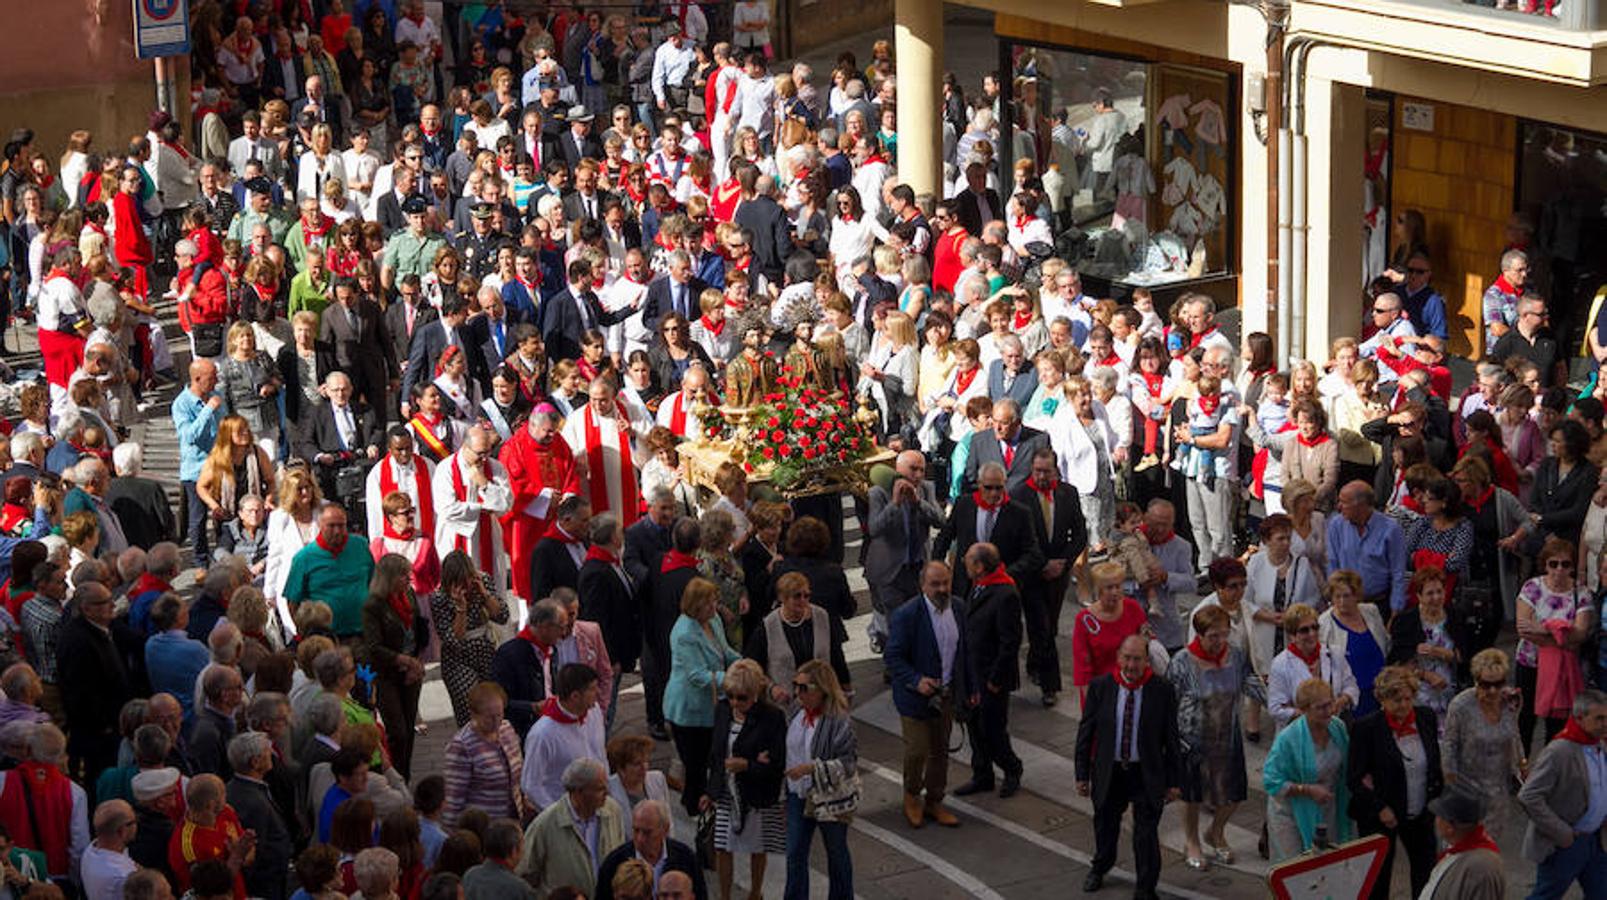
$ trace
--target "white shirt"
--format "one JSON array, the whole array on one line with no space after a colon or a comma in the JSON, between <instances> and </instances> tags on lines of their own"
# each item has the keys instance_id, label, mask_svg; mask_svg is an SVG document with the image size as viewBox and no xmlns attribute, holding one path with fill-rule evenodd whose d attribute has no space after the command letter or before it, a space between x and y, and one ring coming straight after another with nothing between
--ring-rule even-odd
<instances>
[{"instance_id":1,"label":"white shirt","mask_svg":"<svg viewBox=\"0 0 1607 900\"><path fill-rule=\"evenodd\" d=\"M929 598L925 598L926 610L937 641L941 661L942 683L947 686L951 681L959 637L958 627L951 604L939 610Z\"/></svg>"},{"instance_id":2,"label":"white shirt","mask_svg":"<svg viewBox=\"0 0 1607 900\"><path fill-rule=\"evenodd\" d=\"M656 100L667 101L668 97L665 91L666 86L678 86L683 83L694 60L694 56L691 44L683 40L681 47L676 47L673 42L667 40L655 50L651 79L651 87Z\"/></svg>"},{"instance_id":3,"label":"white shirt","mask_svg":"<svg viewBox=\"0 0 1607 900\"><path fill-rule=\"evenodd\" d=\"M540 717L532 726L525 740L521 786L528 798L539 808L545 808L566 795L562 785L563 769L573 760L584 757L600 760L606 759L604 716L598 708L592 708L580 723L562 723L551 717Z\"/></svg>"},{"instance_id":4,"label":"white shirt","mask_svg":"<svg viewBox=\"0 0 1607 900\"><path fill-rule=\"evenodd\" d=\"M738 127L751 127L762 136L769 134L773 129L774 119L775 91L773 78L767 75L757 79L745 74L740 80L736 104L739 110Z\"/></svg>"},{"instance_id":5,"label":"white shirt","mask_svg":"<svg viewBox=\"0 0 1607 900\"><path fill-rule=\"evenodd\" d=\"M126 851L113 852L100 847L97 842L92 842L84 851L80 864L80 875L86 895L91 900L122 900L124 882L138 867Z\"/></svg>"},{"instance_id":6,"label":"white shirt","mask_svg":"<svg viewBox=\"0 0 1607 900\"><path fill-rule=\"evenodd\" d=\"M812 746L819 719L812 724L807 723L807 716L800 712L790 720L786 741L786 769L813 762ZM799 778L788 778L788 790L796 796L806 796L812 786L812 775L806 775Z\"/></svg>"},{"instance_id":7,"label":"white shirt","mask_svg":"<svg viewBox=\"0 0 1607 900\"><path fill-rule=\"evenodd\" d=\"M36 314L37 328L41 330L60 331L65 320L82 314L83 300L81 292L70 278L63 276L47 279L39 293Z\"/></svg>"}]
</instances>

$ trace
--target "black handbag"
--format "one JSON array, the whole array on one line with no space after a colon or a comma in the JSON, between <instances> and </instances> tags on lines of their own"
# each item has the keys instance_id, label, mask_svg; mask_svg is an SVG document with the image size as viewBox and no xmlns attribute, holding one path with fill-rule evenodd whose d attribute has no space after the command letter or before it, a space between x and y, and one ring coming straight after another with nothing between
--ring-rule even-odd
<instances>
[{"instance_id":1,"label":"black handbag","mask_svg":"<svg viewBox=\"0 0 1607 900\"><path fill-rule=\"evenodd\" d=\"M191 336L196 357L210 359L222 356L224 352L224 344L225 328L223 323L197 323L192 326Z\"/></svg>"},{"instance_id":2,"label":"black handbag","mask_svg":"<svg viewBox=\"0 0 1607 900\"><path fill-rule=\"evenodd\" d=\"M716 850L715 840L716 818L714 808L699 812L697 817L695 847L697 860L700 867L707 870L715 870Z\"/></svg>"}]
</instances>

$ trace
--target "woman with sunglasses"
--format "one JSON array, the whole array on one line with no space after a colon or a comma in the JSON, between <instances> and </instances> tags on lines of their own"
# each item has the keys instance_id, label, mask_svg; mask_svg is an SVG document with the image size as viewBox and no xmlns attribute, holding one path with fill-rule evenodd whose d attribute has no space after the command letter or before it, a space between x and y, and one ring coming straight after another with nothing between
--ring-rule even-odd
<instances>
[{"instance_id":1,"label":"woman with sunglasses","mask_svg":"<svg viewBox=\"0 0 1607 900\"><path fill-rule=\"evenodd\" d=\"M1546 539L1536 560L1537 574L1519 589L1516 605L1518 643L1516 651L1516 682L1524 696L1518 723L1522 747L1527 751L1531 743L1537 717L1545 719L1545 740L1550 741L1563 727L1569 715L1575 694L1584 686L1578 649L1593 629L1593 603L1575 579L1575 549L1572 543L1555 536Z\"/></svg>"},{"instance_id":2,"label":"woman with sunglasses","mask_svg":"<svg viewBox=\"0 0 1607 900\"><path fill-rule=\"evenodd\" d=\"M1511 803L1509 786L1513 778L1527 777L1528 759L1519 741L1518 724L1521 693L1507 684L1511 667L1508 655L1495 647L1477 653L1469 663L1473 684L1453 698L1445 715L1441 741L1441 761L1446 785L1462 785L1485 798L1484 826L1493 839L1499 840Z\"/></svg>"},{"instance_id":3,"label":"woman with sunglasses","mask_svg":"<svg viewBox=\"0 0 1607 900\"><path fill-rule=\"evenodd\" d=\"M763 885L769 855L787 852L786 818L780 801L787 749L787 719L782 710L768 701L768 680L758 661L744 658L732 664L725 673L726 698L716 708L705 795L700 799L700 810L715 810L716 867L722 900L731 900L735 853L750 855L750 885Z\"/></svg>"},{"instance_id":4,"label":"woman with sunglasses","mask_svg":"<svg viewBox=\"0 0 1607 900\"><path fill-rule=\"evenodd\" d=\"M1337 695L1327 680L1313 677L1302 680L1289 695L1291 715L1289 722L1274 741L1263 770L1263 782L1267 797L1268 858L1277 863L1308 851L1314 846L1317 829L1324 828L1330 843L1347 842L1355 832L1348 814L1347 761L1349 750L1349 732L1337 713L1348 705L1345 695ZM1296 606L1311 615L1309 607Z\"/></svg>"},{"instance_id":5,"label":"woman with sunglasses","mask_svg":"<svg viewBox=\"0 0 1607 900\"><path fill-rule=\"evenodd\" d=\"M682 593L680 611L669 636L670 654L670 672L663 699L665 719L673 725L674 742L686 772L686 786L681 794L688 816L695 816L704 793L713 729L715 699L723 688L726 668L742 657L728 643L718 618L719 590L714 583L702 578L693 578Z\"/></svg>"},{"instance_id":6,"label":"woman with sunglasses","mask_svg":"<svg viewBox=\"0 0 1607 900\"><path fill-rule=\"evenodd\" d=\"M1283 623L1289 640L1288 646L1273 659L1268 682L1268 708L1280 730L1289 725L1302 711L1296 705L1296 692L1305 681L1315 678L1326 682L1332 690L1335 716L1355 707L1360 694L1356 679L1342 653L1335 653L1320 640L1317 611L1305 604L1296 604L1285 610Z\"/></svg>"},{"instance_id":7,"label":"woman with sunglasses","mask_svg":"<svg viewBox=\"0 0 1607 900\"><path fill-rule=\"evenodd\" d=\"M431 536L418 527L418 509L412 497L406 492L398 490L385 495L381 503L383 514L382 533L370 538L371 553L377 563L387 554L399 555L411 561L411 584L426 627L431 625L428 613L430 601L440 584L440 559ZM419 649L420 658L427 662L435 661L435 653L421 645Z\"/></svg>"},{"instance_id":8,"label":"woman with sunglasses","mask_svg":"<svg viewBox=\"0 0 1607 900\"><path fill-rule=\"evenodd\" d=\"M821 814L818 804L838 793L829 786L848 782L857 767L857 743L847 699L829 662L813 659L801 665L792 680L792 692L799 704L786 732L786 835L787 873L784 898L798 900L809 896L810 858L814 833L819 830L826 850L829 900L848 900L854 896L852 866L847 840L849 810L841 819Z\"/></svg>"}]
</instances>

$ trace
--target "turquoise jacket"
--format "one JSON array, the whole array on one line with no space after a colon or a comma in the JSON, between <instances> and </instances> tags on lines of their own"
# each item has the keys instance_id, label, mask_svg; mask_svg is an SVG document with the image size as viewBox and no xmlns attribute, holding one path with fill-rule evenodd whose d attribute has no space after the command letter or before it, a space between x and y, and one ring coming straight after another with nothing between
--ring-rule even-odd
<instances>
[{"instance_id":1,"label":"turquoise jacket","mask_svg":"<svg viewBox=\"0 0 1607 900\"><path fill-rule=\"evenodd\" d=\"M1290 784L1308 784L1316 781L1316 752L1305 717L1299 716L1278 734L1268 754L1264 768L1264 786L1270 806ZM1338 821L1340 834L1328 836L1332 843L1341 843L1354 838L1354 826L1347 814L1349 799L1346 770L1348 766L1348 730L1341 720L1336 717L1329 721L1328 730L1330 739L1338 749L1342 761L1333 790L1335 807L1341 811ZM1288 798L1289 808L1301 837L1303 851L1312 848L1321 813L1315 801L1304 797Z\"/></svg>"},{"instance_id":2,"label":"turquoise jacket","mask_svg":"<svg viewBox=\"0 0 1607 900\"><path fill-rule=\"evenodd\" d=\"M670 636L671 669L663 700L664 717L672 724L687 727L712 727L717 694L722 685L726 667L742 657L728 645L722 627L713 628L713 642L699 622L684 614L677 619Z\"/></svg>"}]
</instances>

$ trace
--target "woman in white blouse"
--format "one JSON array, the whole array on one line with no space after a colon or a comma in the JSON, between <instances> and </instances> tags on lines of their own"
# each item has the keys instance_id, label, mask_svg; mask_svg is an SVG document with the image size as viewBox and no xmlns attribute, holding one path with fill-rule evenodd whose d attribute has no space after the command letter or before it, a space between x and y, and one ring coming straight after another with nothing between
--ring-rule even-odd
<instances>
[{"instance_id":1,"label":"woman in white blouse","mask_svg":"<svg viewBox=\"0 0 1607 900\"><path fill-rule=\"evenodd\" d=\"M906 424L913 424L917 415L915 394L918 371L915 324L911 317L901 312L891 310L873 340L869 357L860 366L860 377L856 391L868 392L875 400L881 413L884 434L898 433Z\"/></svg>"},{"instance_id":2,"label":"woman in white blouse","mask_svg":"<svg viewBox=\"0 0 1607 900\"><path fill-rule=\"evenodd\" d=\"M293 636L296 631L288 606L282 595L292 559L304 547L313 541L317 533L316 514L323 501L316 479L307 468L289 467L280 481L276 507L269 516L267 524L268 553L264 573L264 594L269 602L275 602L286 633Z\"/></svg>"},{"instance_id":3,"label":"woman in white blouse","mask_svg":"<svg viewBox=\"0 0 1607 900\"><path fill-rule=\"evenodd\" d=\"M321 202L323 182L332 178L346 185L350 184L340 153L334 151L332 131L327 124L320 123L312 128L311 135L311 148L302 156L299 164L296 197L298 201L310 198Z\"/></svg>"},{"instance_id":4,"label":"woman in white blouse","mask_svg":"<svg viewBox=\"0 0 1607 900\"><path fill-rule=\"evenodd\" d=\"M1311 678L1320 678L1333 690L1335 714L1354 708L1359 701L1360 691L1343 653L1335 653L1320 640L1317 614L1313 608L1304 604L1295 604L1285 611L1284 626L1289 638L1288 645L1272 661L1268 683L1267 705L1279 730L1287 725L1301 713L1295 704L1295 696L1300 684Z\"/></svg>"},{"instance_id":5,"label":"woman in white blouse","mask_svg":"<svg viewBox=\"0 0 1607 900\"><path fill-rule=\"evenodd\" d=\"M829 250L839 281L850 274L853 265L857 260L870 257L876 239L888 239L887 231L872 217L866 216L862 199L857 189L850 185L837 190L836 208L830 222Z\"/></svg>"},{"instance_id":6,"label":"woman in white blouse","mask_svg":"<svg viewBox=\"0 0 1607 900\"><path fill-rule=\"evenodd\" d=\"M1062 479L1078 490L1080 503L1089 534L1089 548L1096 550L1102 547L1110 532L1114 517L1114 471L1112 460L1117 441L1104 410L1096 403L1088 380L1081 376L1069 376L1064 383L1065 403L1061 404L1053 419L1049 430L1051 445L1059 459Z\"/></svg>"}]
</instances>

